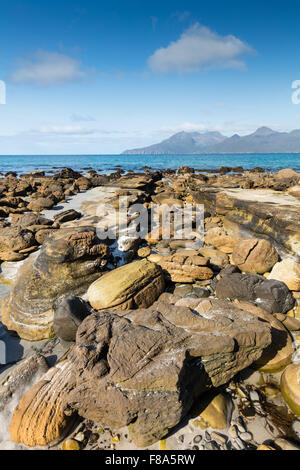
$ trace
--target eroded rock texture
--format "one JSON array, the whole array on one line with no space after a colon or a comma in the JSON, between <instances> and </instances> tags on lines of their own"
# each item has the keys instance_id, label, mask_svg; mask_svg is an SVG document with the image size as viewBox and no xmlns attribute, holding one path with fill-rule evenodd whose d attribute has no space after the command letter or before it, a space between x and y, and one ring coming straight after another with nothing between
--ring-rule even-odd
<instances>
[{"instance_id":1,"label":"eroded rock texture","mask_svg":"<svg viewBox=\"0 0 300 470\"><path fill-rule=\"evenodd\" d=\"M28 259L20 269L16 280L9 295L2 301L2 321L9 330L14 330L23 338L29 340L38 340L53 336L53 302L62 296L73 294L82 294L91 283L99 276L105 265L108 252L108 247L97 239L94 227L81 227L80 228L66 229L59 230L46 240L40 251Z\"/></svg>"}]
</instances>

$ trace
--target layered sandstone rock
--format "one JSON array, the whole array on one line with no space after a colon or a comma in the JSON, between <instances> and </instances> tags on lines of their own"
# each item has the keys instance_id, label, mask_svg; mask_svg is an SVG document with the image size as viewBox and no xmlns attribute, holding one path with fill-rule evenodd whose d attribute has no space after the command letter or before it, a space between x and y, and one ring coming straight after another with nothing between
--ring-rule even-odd
<instances>
[{"instance_id":1,"label":"layered sandstone rock","mask_svg":"<svg viewBox=\"0 0 300 470\"><path fill-rule=\"evenodd\" d=\"M198 252L194 252L190 250L182 250L181 252L168 256L163 256L156 261L160 265L164 272L165 276L173 282L177 282L192 283L196 281L211 279L213 276L213 270L207 266L208 262L208 258L201 256Z\"/></svg>"},{"instance_id":2,"label":"layered sandstone rock","mask_svg":"<svg viewBox=\"0 0 300 470\"><path fill-rule=\"evenodd\" d=\"M269 271L275 264L278 260L278 255L276 250L270 242L266 240L252 238L243 240L238 243L233 251L232 257L232 261L242 272L257 274L263 274Z\"/></svg>"},{"instance_id":3,"label":"layered sandstone rock","mask_svg":"<svg viewBox=\"0 0 300 470\"><path fill-rule=\"evenodd\" d=\"M148 307L153 303L164 290L164 279L162 273L161 268L155 264L147 260L143 260L130 263L107 273L92 284L87 291L87 298L92 307L97 310L101 310L107 308L116 308L127 309L139 307Z\"/></svg>"},{"instance_id":4,"label":"layered sandstone rock","mask_svg":"<svg viewBox=\"0 0 300 470\"><path fill-rule=\"evenodd\" d=\"M144 446L154 442L165 435L169 429L176 425L188 411L195 398L213 385L217 387L226 382L237 372L258 358L270 341L270 328L267 323L260 322L252 315L240 310L231 304L217 301L211 304L209 309L198 300L198 311L205 310L205 314L197 314L188 308L160 303L155 304L150 309L125 312L106 311L91 315L79 327L75 349L70 356L76 370L76 387L65 399L67 406L78 410L80 415L108 426L116 428L129 424L131 436L137 445Z\"/></svg>"},{"instance_id":5,"label":"layered sandstone rock","mask_svg":"<svg viewBox=\"0 0 300 470\"><path fill-rule=\"evenodd\" d=\"M59 363L44 374L40 380L29 390L24 395L15 410L10 425L10 438L13 442L20 443L30 447L41 446L54 443L63 438L74 422L75 418L73 414L65 414L62 404L63 397L72 387L72 364L68 361L64 361Z\"/></svg>"},{"instance_id":6,"label":"layered sandstone rock","mask_svg":"<svg viewBox=\"0 0 300 470\"><path fill-rule=\"evenodd\" d=\"M40 251L32 255L21 267L10 294L2 300L2 321L8 329L16 331L22 338L33 341L53 336L53 304L58 298L72 294L83 294L86 289L99 275L105 266L108 253L108 247L97 239L94 228L86 227L58 230L50 237L45 242Z\"/></svg>"},{"instance_id":7,"label":"layered sandstone rock","mask_svg":"<svg viewBox=\"0 0 300 470\"><path fill-rule=\"evenodd\" d=\"M84 320L77 331L76 344L70 352L66 365L56 365L61 371L53 370L23 397L15 412L11 425L11 436L13 440L30 445L43 445L61 437L67 425L66 418L77 411L80 416L116 429L128 425L131 437L137 446L147 446L163 437L183 419L199 396L212 387L217 387L228 382L237 372L247 367L258 359L271 342L271 329L269 323L260 321L256 316L225 301L199 301L192 309L157 301L151 308L125 311L119 310L106 310L92 314Z\"/></svg>"},{"instance_id":8,"label":"layered sandstone rock","mask_svg":"<svg viewBox=\"0 0 300 470\"><path fill-rule=\"evenodd\" d=\"M247 232L255 237L262 236L268 239L277 245L280 250L291 253L300 260L300 223L299 219L300 203L297 199L292 196L266 189L248 190L241 190L225 189L219 186L218 188L209 187L199 188L191 191L195 202L205 204L206 209L211 210L219 215L224 216L224 225L229 228L243 234Z\"/></svg>"}]
</instances>

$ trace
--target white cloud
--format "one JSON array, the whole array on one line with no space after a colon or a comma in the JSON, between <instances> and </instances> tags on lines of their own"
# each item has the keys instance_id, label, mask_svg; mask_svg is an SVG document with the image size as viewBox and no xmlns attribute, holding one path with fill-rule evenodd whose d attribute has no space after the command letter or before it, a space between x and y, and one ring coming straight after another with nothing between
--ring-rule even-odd
<instances>
[{"instance_id":1,"label":"white cloud","mask_svg":"<svg viewBox=\"0 0 300 470\"><path fill-rule=\"evenodd\" d=\"M53 125L51 126L41 126L41 128L34 132L39 134L56 135L88 135L96 133L95 129L93 129L85 128L81 126L75 126L69 125L61 126Z\"/></svg>"},{"instance_id":2,"label":"white cloud","mask_svg":"<svg viewBox=\"0 0 300 470\"><path fill-rule=\"evenodd\" d=\"M96 121L96 120L93 116L89 115L81 114L77 113L73 113L70 117L70 119L74 122L83 122Z\"/></svg>"},{"instance_id":3,"label":"white cloud","mask_svg":"<svg viewBox=\"0 0 300 470\"><path fill-rule=\"evenodd\" d=\"M240 57L244 54L254 52L250 46L233 35L221 36L207 28L197 23L182 34L178 40L170 43L167 47L156 50L152 56L147 60L150 67L154 72L165 73L170 73L174 72L187 73L195 72L211 68L243 68L244 64Z\"/></svg>"},{"instance_id":4,"label":"white cloud","mask_svg":"<svg viewBox=\"0 0 300 470\"><path fill-rule=\"evenodd\" d=\"M39 50L33 56L32 60L23 61L19 69L14 72L11 77L14 82L21 83L25 82L37 84L43 86L48 86L60 84L71 81L81 79L86 75L81 69L81 63L73 58L63 54L41 50Z\"/></svg>"}]
</instances>

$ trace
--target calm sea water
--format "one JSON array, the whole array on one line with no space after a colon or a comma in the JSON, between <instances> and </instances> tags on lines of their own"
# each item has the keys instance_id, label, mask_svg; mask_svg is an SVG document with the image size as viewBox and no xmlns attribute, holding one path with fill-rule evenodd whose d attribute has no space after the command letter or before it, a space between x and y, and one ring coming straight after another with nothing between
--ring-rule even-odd
<instances>
[{"instance_id":1,"label":"calm sea water","mask_svg":"<svg viewBox=\"0 0 300 470\"><path fill-rule=\"evenodd\" d=\"M55 167L70 167L77 171L87 167L107 172L115 170L115 165L120 165L123 169L136 171L141 169L144 165L150 166L154 169L164 169L166 168L175 169L183 165L187 165L199 169L216 169L222 166L230 166L228 167L242 166L246 169L250 169L256 167L260 167L277 170L284 168L292 168L296 170L300 170L300 154L234 154L236 155L223 154L209 155L204 154L200 155L53 155L15 156L0 156L0 172L15 171L19 174L20 173L38 170L50 171Z\"/></svg>"}]
</instances>

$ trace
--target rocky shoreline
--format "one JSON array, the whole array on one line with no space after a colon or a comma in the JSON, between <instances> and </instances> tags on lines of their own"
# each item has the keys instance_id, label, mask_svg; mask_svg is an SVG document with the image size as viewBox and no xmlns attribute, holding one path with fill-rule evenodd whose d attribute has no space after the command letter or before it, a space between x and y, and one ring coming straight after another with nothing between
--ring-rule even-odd
<instances>
[{"instance_id":1,"label":"rocky shoreline","mask_svg":"<svg viewBox=\"0 0 300 470\"><path fill-rule=\"evenodd\" d=\"M300 354L300 177L300 173L287 169L272 173L261 169L225 168L212 172L182 167L177 170L156 171L146 167L142 173L126 172L120 168L107 176L92 169L83 174L66 167L47 175L41 171L18 176L12 172L0 178L0 213L1 307L0 346L4 347L6 359L0 367L0 449L109 450L113 449L212 450L300 450ZM119 225L117 240L99 238L98 226L103 222L110 228L115 222L112 208L119 214L121 197L127 197L128 224L136 218L135 207L139 203L148 214L166 205L176 207L204 205L204 231L201 235L194 227L190 238L178 237L180 228L173 219L170 238L160 229L154 234L147 231L140 238L124 236Z\"/></svg>"}]
</instances>

